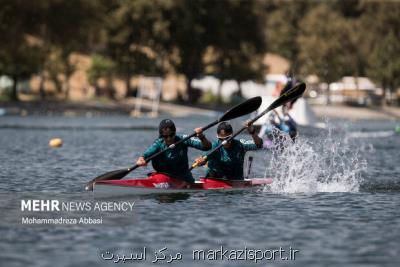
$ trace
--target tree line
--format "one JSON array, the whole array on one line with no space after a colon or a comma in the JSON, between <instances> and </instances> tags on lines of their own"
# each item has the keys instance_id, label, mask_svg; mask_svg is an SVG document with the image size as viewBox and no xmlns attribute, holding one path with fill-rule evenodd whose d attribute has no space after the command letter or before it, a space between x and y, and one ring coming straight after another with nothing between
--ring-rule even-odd
<instances>
[{"instance_id":1,"label":"tree line","mask_svg":"<svg viewBox=\"0 0 400 267\"><path fill-rule=\"evenodd\" d=\"M130 85L130 79L137 75L163 76L169 73L182 74L186 78L188 101L197 101L196 93L191 86L192 80L203 75L213 75L222 80L232 79L237 81L256 80L261 81L267 70L261 61L266 52L277 53L290 61L291 72L304 77L310 74L316 74L322 82L332 83L344 76L368 76L383 88L393 92L400 86L400 5L397 1L348 0L315 1L255 0L100 0L93 1L79 0L70 1L59 0L0 0L0 74L11 77L14 85L11 91L11 99L18 100L17 83L36 74L41 78L40 97L46 98L43 82L48 79L54 83L58 93L68 98L70 91L69 79L77 67L71 55L78 52L92 57L92 66L88 73L89 80L96 89L97 80L104 77L108 82L117 77L126 81L127 95L132 95L134 90ZM112 89L105 94L112 97Z\"/></svg>"}]
</instances>

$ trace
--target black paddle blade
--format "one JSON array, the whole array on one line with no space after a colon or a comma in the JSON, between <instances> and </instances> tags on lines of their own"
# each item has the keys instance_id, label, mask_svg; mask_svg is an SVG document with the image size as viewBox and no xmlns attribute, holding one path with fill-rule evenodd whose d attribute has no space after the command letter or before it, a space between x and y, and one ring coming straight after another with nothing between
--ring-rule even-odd
<instances>
[{"instance_id":1,"label":"black paddle blade","mask_svg":"<svg viewBox=\"0 0 400 267\"><path fill-rule=\"evenodd\" d=\"M85 190L90 191L92 191L94 183L99 181L106 180L116 180L121 179L127 175L130 171L130 169L120 169L122 170L117 170L105 173L95 178L86 184L85 189Z\"/></svg>"},{"instance_id":2,"label":"black paddle blade","mask_svg":"<svg viewBox=\"0 0 400 267\"><path fill-rule=\"evenodd\" d=\"M245 102L241 103L227 111L218 121L220 122L232 119L246 115L252 112L257 110L260 106L262 102L262 99L259 95L258 97L254 97L245 101Z\"/></svg>"},{"instance_id":3,"label":"black paddle blade","mask_svg":"<svg viewBox=\"0 0 400 267\"><path fill-rule=\"evenodd\" d=\"M297 84L294 87L283 94L269 106L268 111L272 110L290 101L298 98L301 97L304 92L306 88L306 84L302 82Z\"/></svg>"}]
</instances>

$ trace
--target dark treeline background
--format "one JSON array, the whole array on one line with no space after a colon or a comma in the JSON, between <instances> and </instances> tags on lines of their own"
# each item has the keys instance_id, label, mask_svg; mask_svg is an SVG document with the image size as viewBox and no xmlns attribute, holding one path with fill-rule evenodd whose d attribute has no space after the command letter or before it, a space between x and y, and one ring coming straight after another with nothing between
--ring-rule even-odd
<instances>
[{"instance_id":1,"label":"dark treeline background","mask_svg":"<svg viewBox=\"0 0 400 267\"><path fill-rule=\"evenodd\" d=\"M272 0L268 1L206 0L101 0L94 1L80 0L66 1L62 0L0 0L0 75L7 75L15 82L10 97L18 100L17 82L35 75L54 81L58 92L68 98L69 92L69 78L76 68L76 64L71 58L72 52L91 56L92 66L88 73L89 79L94 86L99 77L109 80L117 77L126 81L127 95L131 95L130 78L136 75L164 76L168 73L183 74L187 81L189 101L195 101L196 97L190 85L192 79L207 74L216 75L220 80L233 79L238 81L255 80L262 81L266 70L261 61L266 52L278 54L290 60L293 73L303 77L310 74L316 74L322 82L334 82L346 75L355 76L368 76L378 85L393 92L400 86L400 1L337 0L325 1L292 1ZM45 99L46 93L41 85L40 96Z\"/></svg>"}]
</instances>

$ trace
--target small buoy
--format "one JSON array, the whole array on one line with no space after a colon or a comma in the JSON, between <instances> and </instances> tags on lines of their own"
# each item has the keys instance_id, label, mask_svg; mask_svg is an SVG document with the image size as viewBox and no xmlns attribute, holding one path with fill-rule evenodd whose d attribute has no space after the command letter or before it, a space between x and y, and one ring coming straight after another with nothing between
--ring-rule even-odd
<instances>
[{"instance_id":1,"label":"small buoy","mask_svg":"<svg viewBox=\"0 0 400 267\"><path fill-rule=\"evenodd\" d=\"M54 148L61 147L63 144L63 142L61 138L54 138L49 141L49 146Z\"/></svg>"}]
</instances>

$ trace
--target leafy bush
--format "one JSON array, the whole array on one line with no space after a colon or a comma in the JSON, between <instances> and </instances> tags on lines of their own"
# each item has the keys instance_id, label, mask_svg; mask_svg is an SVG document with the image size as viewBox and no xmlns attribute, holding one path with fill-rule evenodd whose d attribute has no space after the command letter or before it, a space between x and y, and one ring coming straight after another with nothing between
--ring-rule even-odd
<instances>
[{"instance_id":1,"label":"leafy bush","mask_svg":"<svg viewBox=\"0 0 400 267\"><path fill-rule=\"evenodd\" d=\"M208 91L204 92L200 99L200 103L205 104L213 104L217 103L218 99L217 95L213 94L211 90L206 90Z\"/></svg>"}]
</instances>

